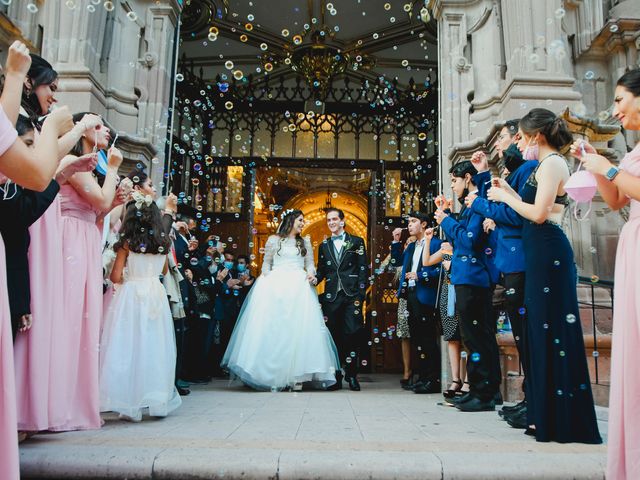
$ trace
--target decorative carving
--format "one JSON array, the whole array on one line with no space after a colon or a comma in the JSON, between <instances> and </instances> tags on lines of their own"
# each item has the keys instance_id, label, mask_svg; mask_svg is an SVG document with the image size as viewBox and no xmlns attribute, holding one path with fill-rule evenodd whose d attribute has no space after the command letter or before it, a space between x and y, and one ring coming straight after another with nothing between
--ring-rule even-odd
<instances>
[{"instance_id":1,"label":"decorative carving","mask_svg":"<svg viewBox=\"0 0 640 480\"><path fill-rule=\"evenodd\" d=\"M153 52L146 52L143 57L139 59L139 63L143 66L149 69L150 69L158 63L158 57L157 53Z\"/></svg>"}]
</instances>

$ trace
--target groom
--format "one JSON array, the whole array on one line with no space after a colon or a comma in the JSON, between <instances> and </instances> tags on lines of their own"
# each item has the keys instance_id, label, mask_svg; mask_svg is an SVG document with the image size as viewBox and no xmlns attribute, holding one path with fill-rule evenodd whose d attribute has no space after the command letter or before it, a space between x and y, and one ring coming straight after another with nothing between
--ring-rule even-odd
<instances>
[{"instance_id":1,"label":"groom","mask_svg":"<svg viewBox=\"0 0 640 480\"><path fill-rule=\"evenodd\" d=\"M367 258L363 239L346 233L344 229L345 224L343 211L336 208L329 208L326 212L327 225L332 234L331 238L323 241L319 248L317 274L315 284L325 280L325 290L321 302L327 326L335 342L350 390L359 392L360 386L357 377L359 357L363 331L363 321L362 310L368 279ZM329 389L334 390L342 388L342 372L336 372L336 385Z\"/></svg>"}]
</instances>

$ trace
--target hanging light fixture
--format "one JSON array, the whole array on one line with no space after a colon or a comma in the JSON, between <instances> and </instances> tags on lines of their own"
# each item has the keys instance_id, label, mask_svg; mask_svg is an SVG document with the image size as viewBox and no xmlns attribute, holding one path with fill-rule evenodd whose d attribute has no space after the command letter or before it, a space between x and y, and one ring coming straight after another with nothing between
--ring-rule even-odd
<instances>
[{"instance_id":1,"label":"hanging light fixture","mask_svg":"<svg viewBox=\"0 0 640 480\"><path fill-rule=\"evenodd\" d=\"M374 64L373 59L356 51L349 53L343 52L340 47L333 42L336 31L325 23L325 13L326 5L321 5L321 21L317 22L313 15L313 9L311 4L309 10L309 22L303 32L292 37L292 42L286 46L286 54L281 54L270 52L263 54L262 63L266 70L270 71L274 65L286 64L295 72L302 76L313 92L316 99L321 100L325 98L333 78L350 68L354 70L363 69L370 69ZM317 27L313 27L315 23L320 23Z\"/></svg>"}]
</instances>

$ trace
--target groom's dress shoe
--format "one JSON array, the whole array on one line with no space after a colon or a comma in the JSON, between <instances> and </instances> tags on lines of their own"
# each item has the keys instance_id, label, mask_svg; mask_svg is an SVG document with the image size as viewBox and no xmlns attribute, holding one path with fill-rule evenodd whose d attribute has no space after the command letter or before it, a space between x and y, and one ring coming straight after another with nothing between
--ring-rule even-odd
<instances>
[{"instance_id":1,"label":"groom's dress shoe","mask_svg":"<svg viewBox=\"0 0 640 480\"><path fill-rule=\"evenodd\" d=\"M341 390L342 388L342 379L339 379L333 384L326 388L328 389L325 390L330 391L334 391Z\"/></svg>"},{"instance_id":2,"label":"groom's dress shoe","mask_svg":"<svg viewBox=\"0 0 640 480\"><path fill-rule=\"evenodd\" d=\"M360 391L361 389L360 385L356 377L348 377L347 380L349 385L349 389L352 391Z\"/></svg>"}]
</instances>

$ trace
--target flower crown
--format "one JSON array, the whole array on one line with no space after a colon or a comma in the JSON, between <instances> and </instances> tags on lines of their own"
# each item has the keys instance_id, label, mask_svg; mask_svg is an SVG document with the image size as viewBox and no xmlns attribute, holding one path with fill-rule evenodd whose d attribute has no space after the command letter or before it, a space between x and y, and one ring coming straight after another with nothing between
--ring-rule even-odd
<instances>
[{"instance_id":1,"label":"flower crown","mask_svg":"<svg viewBox=\"0 0 640 480\"><path fill-rule=\"evenodd\" d=\"M283 221L286 216L294 212L296 210L291 208L289 209L288 209L281 214L281 220Z\"/></svg>"},{"instance_id":2,"label":"flower crown","mask_svg":"<svg viewBox=\"0 0 640 480\"><path fill-rule=\"evenodd\" d=\"M139 210L144 206L149 207L153 203L153 199L151 195L144 195L137 191L131 193L132 198L135 202L135 208Z\"/></svg>"}]
</instances>

